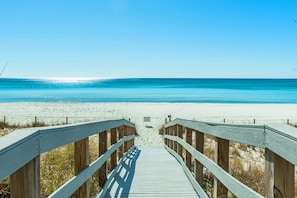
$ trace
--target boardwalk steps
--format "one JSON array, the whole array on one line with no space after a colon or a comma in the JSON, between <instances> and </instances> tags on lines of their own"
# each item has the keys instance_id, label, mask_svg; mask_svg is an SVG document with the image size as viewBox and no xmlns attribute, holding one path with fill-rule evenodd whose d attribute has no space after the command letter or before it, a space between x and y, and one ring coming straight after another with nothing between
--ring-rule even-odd
<instances>
[{"instance_id":1,"label":"boardwalk steps","mask_svg":"<svg viewBox=\"0 0 297 198\"><path fill-rule=\"evenodd\" d=\"M124 160L122 167L118 170L116 175L112 178L110 178L111 182L107 186L107 191L105 195L101 194L100 197L198 197L195 191L184 172L182 167L174 157L162 147L138 147Z\"/></svg>"}]
</instances>

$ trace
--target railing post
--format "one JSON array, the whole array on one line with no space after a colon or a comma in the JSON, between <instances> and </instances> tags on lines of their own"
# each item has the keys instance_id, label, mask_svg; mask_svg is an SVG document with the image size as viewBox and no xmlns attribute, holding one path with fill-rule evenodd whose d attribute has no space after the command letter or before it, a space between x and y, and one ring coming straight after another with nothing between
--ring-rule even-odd
<instances>
[{"instance_id":1,"label":"railing post","mask_svg":"<svg viewBox=\"0 0 297 198\"><path fill-rule=\"evenodd\" d=\"M116 167L117 163L117 153L115 150L115 152L111 154L111 158L110 165L111 170L112 170ZM117 141L117 128L113 128L112 130L111 128L111 134L110 132L111 138L111 145L115 144Z\"/></svg>"},{"instance_id":2,"label":"railing post","mask_svg":"<svg viewBox=\"0 0 297 198\"><path fill-rule=\"evenodd\" d=\"M165 126L163 135L164 145L167 145L167 138L166 140L165 136L167 133L167 128Z\"/></svg>"},{"instance_id":3,"label":"railing post","mask_svg":"<svg viewBox=\"0 0 297 198\"><path fill-rule=\"evenodd\" d=\"M216 138L215 147L215 162L222 168L227 172L229 172L229 140L222 139L220 138ZM214 197L227 198L228 196L228 190L219 180L215 178L214 181Z\"/></svg>"},{"instance_id":4,"label":"railing post","mask_svg":"<svg viewBox=\"0 0 297 198\"><path fill-rule=\"evenodd\" d=\"M89 164L89 140L90 139L87 138L83 139L74 143L74 147L75 169L75 175L79 174L80 172L86 168ZM75 197L80 198L88 198L89 196L89 183L87 180L75 193Z\"/></svg>"},{"instance_id":5,"label":"railing post","mask_svg":"<svg viewBox=\"0 0 297 198\"><path fill-rule=\"evenodd\" d=\"M192 129L188 128L186 128L186 142L191 145L192 145ZM190 153L187 151L186 152L186 165L191 172L191 161L192 157Z\"/></svg>"},{"instance_id":6,"label":"railing post","mask_svg":"<svg viewBox=\"0 0 297 198\"><path fill-rule=\"evenodd\" d=\"M99 133L99 156L103 155L107 150L107 131L106 131ZM101 167L99 170L99 186L102 187L103 187L106 181L107 177L107 163L105 162Z\"/></svg>"},{"instance_id":7,"label":"railing post","mask_svg":"<svg viewBox=\"0 0 297 198\"><path fill-rule=\"evenodd\" d=\"M170 126L168 130L168 135L170 135L171 137L172 133L172 126ZM173 146L173 141L171 140L169 140L169 148L171 148L172 150Z\"/></svg>"},{"instance_id":8,"label":"railing post","mask_svg":"<svg viewBox=\"0 0 297 198\"><path fill-rule=\"evenodd\" d=\"M274 157L274 153L268 149L265 149L265 197L268 198L274 198L274 165L275 161Z\"/></svg>"},{"instance_id":9,"label":"railing post","mask_svg":"<svg viewBox=\"0 0 297 198\"><path fill-rule=\"evenodd\" d=\"M132 128L132 135L136 135L136 128ZM133 139L131 141L133 147L135 144L135 139Z\"/></svg>"},{"instance_id":10,"label":"railing post","mask_svg":"<svg viewBox=\"0 0 297 198\"><path fill-rule=\"evenodd\" d=\"M203 154L204 150L204 134L200 132L196 131L195 136L195 149L201 153ZM201 187L203 184L203 165L197 160L195 160L195 178L196 180L199 184Z\"/></svg>"},{"instance_id":11,"label":"railing post","mask_svg":"<svg viewBox=\"0 0 297 198\"><path fill-rule=\"evenodd\" d=\"M10 176L11 193L11 197L30 198L34 197L35 198L41 197L40 196L40 156L38 156L32 160L19 169L14 173Z\"/></svg>"},{"instance_id":12,"label":"railing post","mask_svg":"<svg viewBox=\"0 0 297 198\"><path fill-rule=\"evenodd\" d=\"M132 127L128 127L128 136L132 135L133 131L132 132ZM127 152L132 146L132 140L129 140L128 143L128 149Z\"/></svg>"},{"instance_id":13,"label":"railing post","mask_svg":"<svg viewBox=\"0 0 297 198\"><path fill-rule=\"evenodd\" d=\"M294 169L295 169L294 165L289 162L276 154L275 153L274 175L275 173L274 180L274 193L276 198L282 197L283 198L294 198L295 196L295 188L294 186L295 182L294 178L295 174Z\"/></svg>"},{"instance_id":14,"label":"railing post","mask_svg":"<svg viewBox=\"0 0 297 198\"><path fill-rule=\"evenodd\" d=\"M128 144L127 140L124 144L124 152L125 154L128 150ZM124 126L124 136L128 136L128 127L126 126Z\"/></svg>"},{"instance_id":15,"label":"railing post","mask_svg":"<svg viewBox=\"0 0 297 198\"><path fill-rule=\"evenodd\" d=\"M122 158L124 151L124 145L121 145L118 149L118 161ZM122 139L124 134L124 126L121 126L117 129L119 129L118 136L118 140Z\"/></svg>"},{"instance_id":16,"label":"railing post","mask_svg":"<svg viewBox=\"0 0 297 198\"><path fill-rule=\"evenodd\" d=\"M176 125L174 126L173 127L173 134L172 135L176 137L177 135L177 125ZM173 141L173 149L176 153L177 151L177 142L175 141Z\"/></svg>"},{"instance_id":17,"label":"railing post","mask_svg":"<svg viewBox=\"0 0 297 198\"><path fill-rule=\"evenodd\" d=\"M177 136L182 139L182 134L183 136L182 132L183 134L182 127L181 125L177 125ZM177 153L178 153L181 158L182 156L182 152L183 148L178 142L177 147Z\"/></svg>"}]
</instances>

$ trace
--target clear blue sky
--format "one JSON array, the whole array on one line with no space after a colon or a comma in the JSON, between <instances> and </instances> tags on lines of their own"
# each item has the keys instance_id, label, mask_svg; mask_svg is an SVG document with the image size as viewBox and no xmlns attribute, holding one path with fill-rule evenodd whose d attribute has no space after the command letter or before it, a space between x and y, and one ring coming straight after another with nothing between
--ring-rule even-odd
<instances>
[{"instance_id":1,"label":"clear blue sky","mask_svg":"<svg viewBox=\"0 0 297 198\"><path fill-rule=\"evenodd\" d=\"M0 0L0 69L8 62L7 68L1 77L194 77L205 78L209 77L236 78L297 78L297 0L161 0L79 0Z\"/></svg>"}]
</instances>

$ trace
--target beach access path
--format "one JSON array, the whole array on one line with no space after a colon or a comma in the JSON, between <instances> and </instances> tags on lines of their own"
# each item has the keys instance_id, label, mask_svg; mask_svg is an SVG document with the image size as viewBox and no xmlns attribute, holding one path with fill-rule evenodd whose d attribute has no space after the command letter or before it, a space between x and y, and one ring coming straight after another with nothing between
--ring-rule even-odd
<instances>
[{"instance_id":1,"label":"beach access path","mask_svg":"<svg viewBox=\"0 0 297 198\"><path fill-rule=\"evenodd\" d=\"M119 170L115 177L112 179L107 192L106 197L128 197L188 197L186 198L197 197L196 193L178 161L162 146L156 147L152 147L140 146L132 154L127 157L123 166Z\"/></svg>"}]
</instances>

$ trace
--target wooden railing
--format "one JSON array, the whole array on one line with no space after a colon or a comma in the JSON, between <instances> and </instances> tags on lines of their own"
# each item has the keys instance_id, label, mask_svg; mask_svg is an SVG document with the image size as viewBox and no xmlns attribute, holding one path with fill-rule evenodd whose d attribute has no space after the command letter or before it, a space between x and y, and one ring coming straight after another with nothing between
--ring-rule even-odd
<instances>
[{"instance_id":1,"label":"wooden railing","mask_svg":"<svg viewBox=\"0 0 297 198\"><path fill-rule=\"evenodd\" d=\"M38 128L20 129L0 138L0 181L10 176L10 181L11 197L40 197L40 155L53 149L72 143L74 143L74 158L75 176L49 196L52 197L68 197L75 193L76 197L89 197L88 179L99 169L99 185L103 186L107 178L107 161L110 157L110 165L112 170L117 166L117 162L121 159L125 152L128 153L129 149L133 149L135 133L135 125L123 119L121 120L116 120L67 125L66 126L44 127ZM99 134L99 157L89 165L89 136ZM107 141L108 131L110 134L110 147L107 149Z\"/></svg>"},{"instance_id":2,"label":"wooden railing","mask_svg":"<svg viewBox=\"0 0 297 198\"><path fill-rule=\"evenodd\" d=\"M239 197L264 197L233 177L229 173L229 141L232 141L258 147L265 149L265 197L274 198L272 197L295 198L295 181L294 179L295 173L294 169L297 164L297 129L293 127L284 124L262 125L233 125L209 123L187 120L177 119L165 125L165 131L164 140L166 149L179 160L183 166L186 173L190 179L195 189L201 197L208 197L208 194L202 189L203 179L203 167L209 170L215 176L212 197L228 197L228 191ZM210 159L203 154L204 148L204 133L215 137L215 157L214 161ZM192 171L192 159L194 162L194 171ZM193 140L193 132L195 135Z\"/></svg>"}]
</instances>

